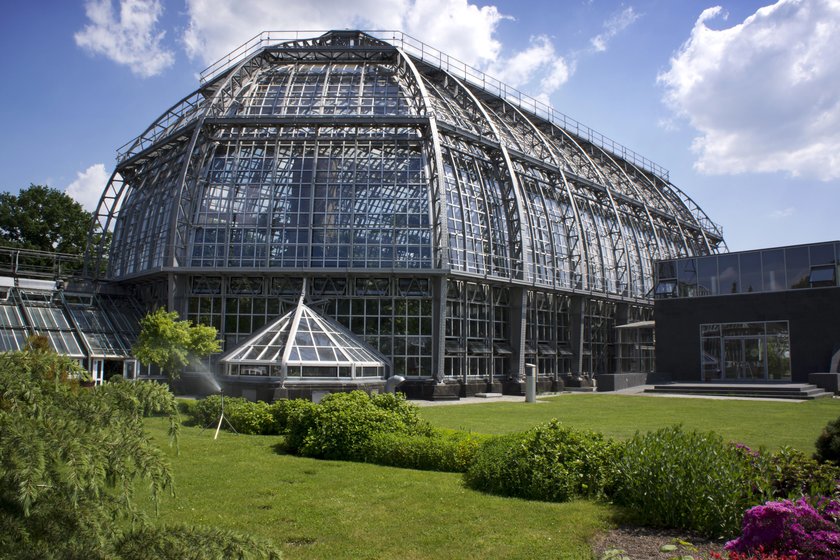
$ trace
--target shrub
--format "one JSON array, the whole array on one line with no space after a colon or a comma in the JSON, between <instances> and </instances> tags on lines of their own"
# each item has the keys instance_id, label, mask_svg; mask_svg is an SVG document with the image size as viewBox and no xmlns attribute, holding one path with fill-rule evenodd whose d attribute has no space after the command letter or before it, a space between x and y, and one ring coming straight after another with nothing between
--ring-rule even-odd
<instances>
[{"instance_id":1,"label":"shrub","mask_svg":"<svg viewBox=\"0 0 840 560\"><path fill-rule=\"evenodd\" d=\"M379 432L372 434L364 448L364 457L366 462L388 466L445 472L465 472L470 465L482 441L488 437L463 432L436 430L431 435Z\"/></svg>"},{"instance_id":2,"label":"shrub","mask_svg":"<svg viewBox=\"0 0 840 560\"><path fill-rule=\"evenodd\" d=\"M277 433L284 433L287 431L289 418L290 414L297 410L309 408L314 404L311 401L303 399L284 399L273 402L269 408L270 413L276 426Z\"/></svg>"},{"instance_id":3,"label":"shrub","mask_svg":"<svg viewBox=\"0 0 840 560\"><path fill-rule=\"evenodd\" d=\"M766 499L782 498L795 499L803 496L832 495L837 492L837 482L840 477L840 468L830 464L821 464L815 460L807 457L800 451L787 447L783 447L769 456L764 464L763 473L769 487L769 495Z\"/></svg>"},{"instance_id":4,"label":"shrub","mask_svg":"<svg viewBox=\"0 0 840 560\"><path fill-rule=\"evenodd\" d=\"M604 495L614 484L617 476L616 466L621 454L622 445L596 432L577 430L561 425L556 419L523 433L499 437L484 443L478 451L472 465L464 476L468 487L491 493L547 501L566 501L576 496L597 497Z\"/></svg>"},{"instance_id":5,"label":"shrub","mask_svg":"<svg viewBox=\"0 0 840 560\"><path fill-rule=\"evenodd\" d=\"M644 434L637 434L627 443L620 467L621 478L615 497L617 502L633 509L643 524L694 530L711 537L736 534L743 514L751 502L754 491L756 470L739 450L723 441L721 437L713 433L685 432L679 425Z\"/></svg>"},{"instance_id":6,"label":"shrub","mask_svg":"<svg viewBox=\"0 0 840 560\"><path fill-rule=\"evenodd\" d=\"M199 400L192 408L193 420L196 424L206 427L213 426L218 422L221 412L221 395L212 395ZM229 414L232 409L241 404L247 402L244 398L228 397L225 400L225 411Z\"/></svg>"},{"instance_id":7,"label":"shrub","mask_svg":"<svg viewBox=\"0 0 840 560\"><path fill-rule=\"evenodd\" d=\"M836 465L840 465L840 416L835 420L830 422L825 426L815 442L816 451L814 455L815 459L821 462L830 462Z\"/></svg>"},{"instance_id":8,"label":"shrub","mask_svg":"<svg viewBox=\"0 0 840 560\"><path fill-rule=\"evenodd\" d=\"M234 430L241 434L264 435L271 435L279 433L268 403L261 401L252 402L248 401L243 402L236 402L234 406L230 406L226 403L225 417L230 423Z\"/></svg>"},{"instance_id":9,"label":"shrub","mask_svg":"<svg viewBox=\"0 0 840 560\"><path fill-rule=\"evenodd\" d=\"M361 391L355 391L348 393L336 393L328 395L317 405L305 413L311 415L311 419L305 420L304 425L295 425L296 431L305 426L307 432L300 443L299 434L292 438L297 450L303 455L320 458L364 461L364 452L371 436L376 433L428 434L432 432L426 423L421 422L414 411L405 410L413 406L405 402L404 397L383 398L379 396L372 397Z\"/></svg>"},{"instance_id":10,"label":"shrub","mask_svg":"<svg viewBox=\"0 0 840 560\"><path fill-rule=\"evenodd\" d=\"M189 420L193 424L197 423L195 418L196 416L196 408L199 401L194 399L178 398L176 400L179 413L185 415Z\"/></svg>"},{"instance_id":11,"label":"shrub","mask_svg":"<svg viewBox=\"0 0 840 560\"><path fill-rule=\"evenodd\" d=\"M840 511L840 502L824 499L818 501L815 508L804 497L794 502L789 500L773 502L751 508L744 514L741 537L727 543L725 549L740 553L751 553L758 550L814 560L831 560L840 557L840 533L837 522Z\"/></svg>"},{"instance_id":12,"label":"shrub","mask_svg":"<svg viewBox=\"0 0 840 560\"><path fill-rule=\"evenodd\" d=\"M224 397L224 404L225 418L239 434L268 435L280 433L269 405L263 401L252 402L240 397ZM222 397L218 395L212 395L197 401L188 407L195 424L207 427L214 427L219 420L222 410ZM222 427L227 428L224 422Z\"/></svg>"},{"instance_id":13,"label":"shrub","mask_svg":"<svg viewBox=\"0 0 840 560\"><path fill-rule=\"evenodd\" d=\"M288 402L282 409L285 416L285 446L288 451L292 453L298 453L303 445L306 438L315 423L315 411L319 405L307 400L301 399L289 400Z\"/></svg>"},{"instance_id":14,"label":"shrub","mask_svg":"<svg viewBox=\"0 0 840 560\"><path fill-rule=\"evenodd\" d=\"M164 527L143 526L131 529L115 545L118 558L125 560L143 560L151 558L166 559L184 558L221 559L235 558L241 560L278 560L282 558L280 551L268 544L246 535L242 535L225 529L196 527L181 525Z\"/></svg>"}]
</instances>

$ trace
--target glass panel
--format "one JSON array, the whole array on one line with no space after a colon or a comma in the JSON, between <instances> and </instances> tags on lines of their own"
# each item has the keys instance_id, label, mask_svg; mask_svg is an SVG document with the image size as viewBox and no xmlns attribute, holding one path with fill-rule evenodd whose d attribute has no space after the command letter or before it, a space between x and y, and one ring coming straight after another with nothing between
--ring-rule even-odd
<instances>
[{"instance_id":1,"label":"glass panel","mask_svg":"<svg viewBox=\"0 0 840 560\"><path fill-rule=\"evenodd\" d=\"M657 275L659 280L668 279L673 279L677 277L676 272L676 265L675 261L662 261L657 263Z\"/></svg>"},{"instance_id":2,"label":"glass panel","mask_svg":"<svg viewBox=\"0 0 840 560\"><path fill-rule=\"evenodd\" d=\"M716 256L711 256L697 259L697 263L698 269L697 273L698 279L698 295L718 295L719 291L718 276L718 269L717 271L718 260Z\"/></svg>"},{"instance_id":3,"label":"glass panel","mask_svg":"<svg viewBox=\"0 0 840 560\"><path fill-rule=\"evenodd\" d=\"M725 358L724 379L732 380L740 378L741 366L744 360L742 339L734 338L736 339L724 339L724 352Z\"/></svg>"},{"instance_id":4,"label":"glass panel","mask_svg":"<svg viewBox=\"0 0 840 560\"><path fill-rule=\"evenodd\" d=\"M808 247L797 247L784 250L786 254L787 274L787 284L789 288L796 289L809 287L810 268Z\"/></svg>"},{"instance_id":5,"label":"glass panel","mask_svg":"<svg viewBox=\"0 0 840 560\"><path fill-rule=\"evenodd\" d=\"M823 266L812 267L810 274L809 283L810 287L830 287L836 285L836 265L827 265Z\"/></svg>"},{"instance_id":6,"label":"glass panel","mask_svg":"<svg viewBox=\"0 0 840 560\"><path fill-rule=\"evenodd\" d=\"M788 328L788 324L785 320L784 322L773 322L767 323L767 335L766 342L768 379L787 380L791 379L790 352L790 342Z\"/></svg>"},{"instance_id":7,"label":"glass panel","mask_svg":"<svg viewBox=\"0 0 840 560\"><path fill-rule=\"evenodd\" d=\"M702 339L702 379L706 381L721 379L722 374L721 361L721 346L719 337L716 336Z\"/></svg>"},{"instance_id":8,"label":"glass panel","mask_svg":"<svg viewBox=\"0 0 840 560\"><path fill-rule=\"evenodd\" d=\"M833 244L829 243L821 244L810 246L809 250L810 254L810 265L834 264L836 261Z\"/></svg>"},{"instance_id":9,"label":"glass panel","mask_svg":"<svg viewBox=\"0 0 840 560\"><path fill-rule=\"evenodd\" d=\"M751 338L743 338L744 352L744 359L743 374L744 378L748 379L756 380L765 378L764 363L763 338Z\"/></svg>"},{"instance_id":10,"label":"glass panel","mask_svg":"<svg viewBox=\"0 0 840 560\"><path fill-rule=\"evenodd\" d=\"M785 281L785 259L784 250L778 250L762 251L763 275L763 287L764 291L777 291L786 289L787 285Z\"/></svg>"},{"instance_id":11,"label":"glass panel","mask_svg":"<svg viewBox=\"0 0 840 560\"><path fill-rule=\"evenodd\" d=\"M696 259L685 259L677 262L678 273L679 295L683 297L691 297L696 295L697 277L697 266Z\"/></svg>"},{"instance_id":12,"label":"glass panel","mask_svg":"<svg viewBox=\"0 0 840 560\"><path fill-rule=\"evenodd\" d=\"M739 292L740 284L740 265L738 255L727 254L718 256L719 283L721 294L731 294Z\"/></svg>"},{"instance_id":13,"label":"glass panel","mask_svg":"<svg viewBox=\"0 0 840 560\"><path fill-rule=\"evenodd\" d=\"M762 291L761 253L757 252L751 252L749 253L744 253L740 255L741 280L741 293L749 293Z\"/></svg>"}]
</instances>

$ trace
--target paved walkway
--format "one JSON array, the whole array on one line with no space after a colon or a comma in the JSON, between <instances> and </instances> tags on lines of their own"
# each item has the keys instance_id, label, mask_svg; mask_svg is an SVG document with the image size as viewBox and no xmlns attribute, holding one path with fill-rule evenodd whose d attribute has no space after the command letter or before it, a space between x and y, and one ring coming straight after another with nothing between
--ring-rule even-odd
<instances>
[{"instance_id":1,"label":"paved walkway","mask_svg":"<svg viewBox=\"0 0 840 560\"><path fill-rule=\"evenodd\" d=\"M711 395L702 395L660 394L644 393L645 389L654 387L654 385L641 385L625 389L609 392L601 392L596 394L605 395L627 395L656 398L716 399L721 400L740 400L799 403L806 402L805 400L723 396ZM518 396L502 395L502 396L486 398L480 397L469 397L456 400L431 401L421 400L411 400L413 404L421 407L478 404L484 404L496 402L514 402L525 403L525 396ZM542 393L537 396L537 405L543 397L559 396L572 396L593 393L589 392L564 392L562 393Z\"/></svg>"}]
</instances>

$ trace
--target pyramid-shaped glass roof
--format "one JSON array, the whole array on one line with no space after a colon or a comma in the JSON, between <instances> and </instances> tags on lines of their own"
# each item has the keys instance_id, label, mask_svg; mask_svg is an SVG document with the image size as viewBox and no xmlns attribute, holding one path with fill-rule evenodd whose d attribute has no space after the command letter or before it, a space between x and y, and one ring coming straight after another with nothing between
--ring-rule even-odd
<instances>
[{"instance_id":1,"label":"pyramid-shaped glass roof","mask_svg":"<svg viewBox=\"0 0 840 560\"><path fill-rule=\"evenodd\" d=\"M228 375L280 375L284 377L385 377L386 359L375 350L333 319L322 316L300 301L297 307L262 329L219 361L226 365Z\"/></svg>"}]
</instances>

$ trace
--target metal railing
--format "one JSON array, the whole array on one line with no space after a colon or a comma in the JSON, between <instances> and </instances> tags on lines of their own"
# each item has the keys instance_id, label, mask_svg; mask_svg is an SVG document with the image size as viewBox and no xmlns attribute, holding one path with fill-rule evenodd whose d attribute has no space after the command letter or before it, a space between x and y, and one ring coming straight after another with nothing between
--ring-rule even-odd
<instances>
[{"instance_id":1,"label":"metal railing","mask_svg":"<svg viewBox=\"0 0 840 560\"><path fill-rule=\"evenodd\" d=\"M642 156L610 138L590 128L539 100L486 74L480 70L425 43L401 31L367 30L360 32L391 44L417 59L447 72L489 93L502 98L524 110L552 123L585 140L610 152L615 155L668 181L669 171L651 160ZM263 48L291 41L312 40L328 32L321 30L306 30L302 31L266 31L259 33L206 68L200 75L201 84L207 83Z\"/></svg>"},{"instance_id":2,"label":"metal railing","mask_svg":"<svg viewBox=\"0 0 840 560\"><path fill-rule=\"evenodd\" d=\"M81 276L84 263L84 255L57 253L6 247L0 247L0 275L6 275L16 277L42 278L55 280Z\"/></svg>"}]
</instances>

